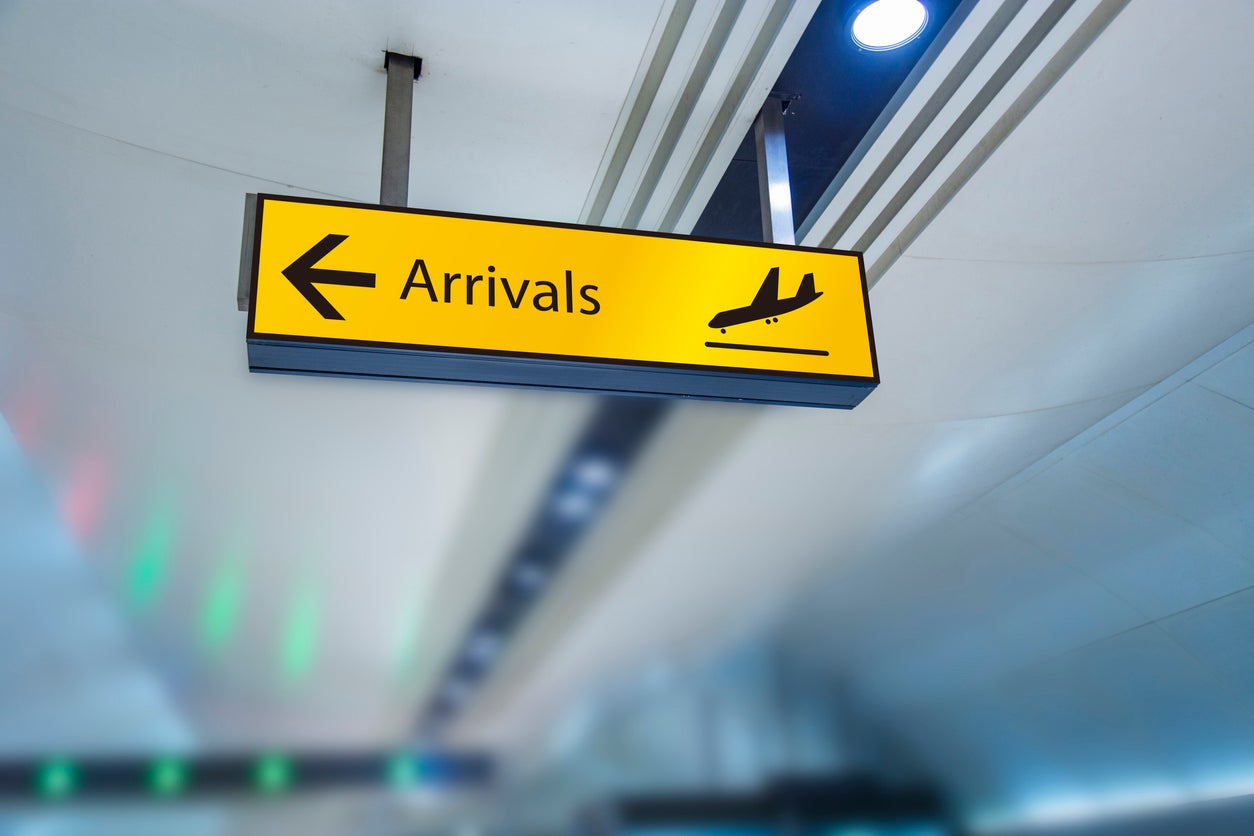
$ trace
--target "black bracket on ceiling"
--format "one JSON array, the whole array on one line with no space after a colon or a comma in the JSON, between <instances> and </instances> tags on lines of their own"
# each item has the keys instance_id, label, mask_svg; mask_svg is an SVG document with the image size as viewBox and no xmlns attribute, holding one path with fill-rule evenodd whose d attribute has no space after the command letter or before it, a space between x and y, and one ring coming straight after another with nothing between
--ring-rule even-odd
<instances>
[{"instance_id":1,"label":"black bracket on ceiling","mask_svg":"<svg viewBox=\"0 0 1254 836\"><path fill-rule=\"evenodd\" d=\"M391 51L384 51L384 62L383 66L385 71L389 68L394 58L402 59L407 64L412 62L412 69L414 81L418 79L421 73L422 65L422 58L418 56L407 55Z\"/></svg>"},{"instance_id":2,"label":"black bracket on ceiling","mask_svg":"<svg viewBox=\"0 0 1254 836\"><path fill-rule=\"evenodd\" d=\"M776 90L772 90L768 95L768 100L776 100L782 102L782 109L783 113L787 114L792 104L802 98L802 94Z\"/></svg>"}]
</instances>

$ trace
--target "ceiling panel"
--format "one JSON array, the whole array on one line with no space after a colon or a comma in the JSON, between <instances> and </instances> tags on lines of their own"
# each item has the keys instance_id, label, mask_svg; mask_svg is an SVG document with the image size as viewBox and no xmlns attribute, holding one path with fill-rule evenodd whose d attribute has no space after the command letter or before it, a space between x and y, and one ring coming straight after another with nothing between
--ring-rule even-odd
<instances>
[{"instance_id":1,"label":"ceiling panel","mask_svg":"<svg viewBox=\"0 0 1254 836\"><path fill-rule=\"evenodd\" d=\"M1163 629L1187 651L1221 678L1230 692L1242 702L1247 712L1254 713L1254 647L1248 639L1254 632L1254 591L1248 588L1177 615L1163 622ZM1247 770L1254 779L1254 765L1248 765Z\"/></svg>"},{"instance_id":2,"label":"ceiling panel","mask_svg":"<svg viewBox=\"0 0 1254 836\"><path fill-rule=\"evenodd\" d=\"M1164 397L1156 407L1129 418L1119 433L1107 435L1077 453L1078 461L1110 479L1142 495L1166 511L1184 518L1230 549L1248 556L1250 543L1254 541L1254 509L1247 499L1254 494L1254 411L1244 405L1199 386L1187 386Z\"/></svg>"},{"instance_id":3,"label":"ceiling panel","mask_svg":"<svg viewBox=\"0 0 1254 836\"><path fill-rule=\"evenodd\" d=\"M1254 716L1223 687L1214 675L1155 625L1149 625L1090 646L1078 654L1077 663L1101 687L1108 699L1171 769L1177 782L1188 788L1204 788L1209 784L1229 779L1233 773L1251 769L1250 751L1254 751Z\"/></svg>"},{"instance_id":4,"label":"ceiling panel","mask_svg":"<svg viewBox=\"0 0 1254 836\"><path fill-rule=\"evenodd\" d=\"M1254 584L1254 565L1239 553L1208 536L1202 529L1184 522L1136 492L1096 474L1072 458L1055 465L995 504L1000 523L1043 548L1050 557L1089 577L1132 606L1146 618L1157 619Z\"/></svg>"},{"instance_id":5,"label":"ceiling panel","mask_svg":"<svg viewBox=\"0 0 1254 836\"><path fill-rule=\"evenodd\" d=\"M1254 410L1254 376L1250 373L1254 365L1254 343L1241 349L1197 378L1196 383L1241 403Z\"/></svg>"},{"instance_id":6,"label":"ceiling panel","mask_svg":"<svg viewBox=\"0 0 1254 836\"><path fill-rule=\"evenodd\" d=\"M1216 536L1216 527L1190 517L1191 510L1245 508L1254 500L1254 486L1246 480L1249 408L1198 385L1219 368L1225 380L1254 376L1247 328L1196 362L942 523L837 572L786 620L781 636L813 669L833 672L856 697L861 719L897 741L908 758L936 765L948 749L952 768L936 770L974 811L998 811L1002 821L1060 821L1248 792L1254 770L1248 739L1254 730L1250 691L1254 659L1247 650L1250 555Z\"/></svg>"}]
</instances>

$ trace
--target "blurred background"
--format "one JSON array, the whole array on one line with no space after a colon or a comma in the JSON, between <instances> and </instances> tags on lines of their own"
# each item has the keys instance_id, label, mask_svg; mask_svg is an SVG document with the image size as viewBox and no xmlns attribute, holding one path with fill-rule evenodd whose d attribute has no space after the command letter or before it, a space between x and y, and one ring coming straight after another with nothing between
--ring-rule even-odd
<instances>
[{"instance_id":1,"label":"blurred background","mask_svg":"<svg viewBox=\"0 0 1254 836\"><path fill-rule=\"evenodd\" d=\"M1240 0L631 0L118 0L0 1L0 834L396 834L823 835L1248 833L1254 830L1254 240L1254 7ZM882 384L857 409L847 411L249 373L236 290L245 195L256 191L375 203L379 186L386 50L417 55L409 199L414 207L761 241L753 121L769 95L789 103L784 119L798 244L864 252ZM880 36L873 15L908 20L904 34Z\"/></svg>"}]
</instances>

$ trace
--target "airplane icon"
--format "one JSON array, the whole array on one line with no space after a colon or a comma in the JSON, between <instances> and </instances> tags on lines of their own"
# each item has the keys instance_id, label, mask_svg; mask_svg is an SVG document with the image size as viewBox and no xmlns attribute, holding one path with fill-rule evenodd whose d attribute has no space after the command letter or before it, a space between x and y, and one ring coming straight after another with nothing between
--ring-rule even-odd
<instances>
[{"instance_id":1,"label":"airplane icon","mask_svg":"<svg viewBox=\"0 0 1254 836\"><path fill-rule=\"evenodd\" d=\"M795 296L781 299L779 295L779 267L772 267L751 303L747 306L725 310L715 315L709 322L710 328L720 328L724 333L726 328L760 319L769 324L774 321L778 321L778 316L798 309L818 299L823 293L815 291L813 272L805 274Z\"/></svg>"}]
</instances>

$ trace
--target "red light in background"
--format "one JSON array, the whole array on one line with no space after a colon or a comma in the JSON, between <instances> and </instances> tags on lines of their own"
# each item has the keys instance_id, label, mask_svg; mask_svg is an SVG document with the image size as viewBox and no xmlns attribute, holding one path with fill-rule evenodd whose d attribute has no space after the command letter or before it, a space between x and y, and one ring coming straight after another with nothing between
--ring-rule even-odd
<instances>
[{"instance_id":1,"label":"red light in background","mask_svg":"<svg viewBox=\"0 0 1254 836\"><path fill-rule=\"evenodd\" d=\"M62 517L79 543L87 543L98 529L105 509L108 491L108 465L99 453L92 453L84 456L77 462L63 491L61 505Z\"/></svg>"}]
</instances>

